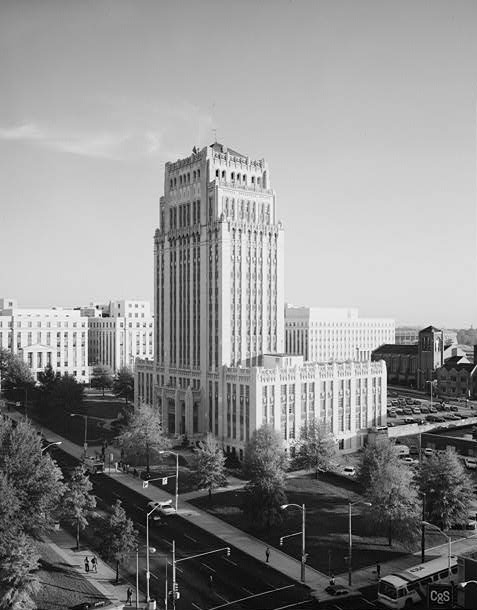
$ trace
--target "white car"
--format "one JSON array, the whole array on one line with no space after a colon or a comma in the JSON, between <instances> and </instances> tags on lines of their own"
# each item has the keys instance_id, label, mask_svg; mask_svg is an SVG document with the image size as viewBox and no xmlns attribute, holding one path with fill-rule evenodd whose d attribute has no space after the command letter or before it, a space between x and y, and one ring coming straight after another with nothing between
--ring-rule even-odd
<instances>
[{"instance_id":1,"label":"white car","mask_svg":"<svg viewBox=\"0 0 477 610\"><path fill-rule=\"evenodd\" d=\"M353 467L347 466L343 468L342 474L343 474L346 476L352 477L356 476L356 469Z\"/></svg>"},{"instance_id":2,"label":"white car","mask_svg":"<svg viewBox=\"0 0 477 610\"><path fill-rule=\"evenodd\" d=\"M166 501L152 501L147 504L147 511L148 513L155 509L150 518L154 519L156 514L163 516L171 516L176 514L176 509L172 505L172 500L168 500Z\"/></svg>"},{"instance_id":3,"label":"white car","mask_svg":"<svg viewBox=\"0 0 477 610\"><path fill-rule=\"evenodd\" d=\"M419 461L414 459L411 457L403 457L401 461L409 465L414 466L418 465L419 463Z\"/></svg>"}]
</instances>

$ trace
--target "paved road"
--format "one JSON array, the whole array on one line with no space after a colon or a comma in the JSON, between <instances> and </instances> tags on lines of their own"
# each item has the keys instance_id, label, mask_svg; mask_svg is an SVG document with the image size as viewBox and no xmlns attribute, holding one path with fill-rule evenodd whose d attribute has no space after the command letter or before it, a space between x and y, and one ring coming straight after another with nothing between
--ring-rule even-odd
<instances>
[{"instance_id":1,"label":"paved road","mask_svg":"<svg viewBox=\"0 0 477 610\"><path fill-rule=\"evenodd\" d=\"M221 607L248 610L263 610L283 608L312 609L314 604L309 598L307 589L292 581L270 567L233 548L229 557L225 550L193 559L184 559L190 556L226 547L224 542L178 516L168 517L162 525L151 520L149 529L150 545L156 548L156 553L150 555L151 578L150 583L151 596L163 600L165 588L165 554L171 561L172 541L176 542L177 580L181 597L176 603L176 610L203 610ZM136 492L127 488L109 477L97 475L92 477L94 492L99 499L98 508L103 504L111 506L119 497L127 513L140 533L141 543L145 544L146 499ZM70 468L79 462L56 447L52 455L63 467ZM145 590L145 558L141 556L139 569L140 577L140 589ZM132 581L135 577L135 557L123 565ZM168 566L169 591L171 587L172 568ZM229 604L232 600L243 600L237 603ZM213 581L209 585L210 575ZM250 597L264 593L259 597Z\"/></svg>"}]
</instances>

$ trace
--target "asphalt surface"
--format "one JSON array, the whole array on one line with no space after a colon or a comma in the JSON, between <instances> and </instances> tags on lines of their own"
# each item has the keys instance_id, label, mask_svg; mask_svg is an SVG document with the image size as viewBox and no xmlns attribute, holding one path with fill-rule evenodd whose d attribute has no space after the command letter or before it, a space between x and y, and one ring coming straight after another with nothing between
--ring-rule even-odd
<instances>
[{"instance_id":1,"label":"asphalt surface","mask_svg":"<svg viewBox=\"0 0 477 610\"><path fill-rule=\"evenodd\" d=\"M230 608L234 610L274 610L292 608L308 610L318 607L317 603L309 598L309 589L289 579L266 564L258 561L232 547L228 557L224 542L178 516L171 516L163 519L161 523L151 520L149 527L149 545L157 550L150 554L150 596L159 600L158 607L162 607L165 589L166 556L168 561L168 589L172 590L172 540L176 545L177 582L181 598L176 601L176 610L210 610L214 608ZM127 514L133 521L140 534L140 543L145 546L146 536L146 498L104 475L91 476L94 494L98 497L98 509L112 506L119 497ZM79 462L55 446L50 453L64 470L72 469ZM146 565L145 553L140 552L139 563L139 589L146 591L145 577ZM135 582L135 555L123 563L122 569L127 572L127 579ZM204 556L188 559L191 555L198 555L215 551ZM170 600L168 607L170 610L174 607Z\"/></svg>"}]
</instances>

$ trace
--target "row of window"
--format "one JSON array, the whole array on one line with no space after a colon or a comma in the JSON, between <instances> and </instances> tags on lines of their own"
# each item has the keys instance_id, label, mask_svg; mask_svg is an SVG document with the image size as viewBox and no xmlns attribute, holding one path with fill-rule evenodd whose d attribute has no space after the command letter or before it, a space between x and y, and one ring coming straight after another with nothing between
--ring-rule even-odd
<instances>
[{"instance_id":1,"label":"row of window","mask_svg":"<svg viewBox=\"0 0 477 610\"><path fill-rule=\"evenodd\" d=\"M177 186L181 186L186 185L191 183L191 176L194 183L196 180L200 180L200 169L192 171L192 174L189 172L181 174L178 176L170 178L170 189L176 188Z\"/></svg>"}]
</instances>

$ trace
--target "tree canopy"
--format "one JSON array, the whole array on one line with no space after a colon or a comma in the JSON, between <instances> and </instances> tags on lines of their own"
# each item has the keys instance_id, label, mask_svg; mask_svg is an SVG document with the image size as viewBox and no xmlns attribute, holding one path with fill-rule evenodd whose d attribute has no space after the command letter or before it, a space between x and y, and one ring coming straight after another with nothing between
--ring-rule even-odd
<instances>
[{"instance_id":1,"label":"tree canopy","mask_svg":"<svg viewBox=\"0 0 477 610\"><path fill-rule=\"evenodd\" d=\"M4 348L0 348L0 375L2 382L2 388L5 390L21 389L25 388L29 389L34 386L34 379L30 368L26 362L19 356Z\"/></svg>"},{"instance_id":2,"label":"tree canopy","mask_svg":"<svg viewBox=\"0 0 477 610\"><path fill-rule=\"evenodd\" d=\"M79 383L74 376L65 373L63 376L57 377L51 390L50 399L52 406L63 411L70 411L78 409L82 406L84 399L84 388L83 384Z\"/></svg>"},{"instance_id":3,"label":"tree canopy","mask_svg":"<svg viewBox=\"0 0 477 610\"><path fill-rule=\"evenodd\" d=\"M209 499L211 499L213 489L222 486L226 484L225 467L225 457L221 445L212 434L208 433L205 440L200 442L197 454L197 484L198 488L207 488L209 491Z\"/></svg>"},{"instance_id":4,"label":"tree canopy","mask_svg":"<svg viewBox=\"0 0 477 610\"><path fill-rule=\"evenodd\" d=\"M280 506L286 502L286 497L284 489L284 485L286 458L282 439L279 433L267 425L260 428L254 432L245 450L244 473L250 479L245 488L247 492L244 503L244 511L249 521L259 528L269 528L273 525L279 523L283 520L283 511Z\"/></svg>"},{"instance_id":5,"label":"tree canopy","mask_svg":"<svg viewBox=\"0 0 477 610\"><path fill-rule=\"evenodd\" d=\"M118 397L123 397L127 403L134 398L134 376L131 370L127 367L121 367L117 372L114 378L112 386L114 394Z\"/></svg>"},{"instance_id":6,"label":"tree canopy","mask_svg":"<svg viewBox=\"0 0 477 610\"><path fill-rule=\"evenodd\" d=\"M96 505L96 498L90 493L93 487L89 477L85 474L82 466L77 466L73 472L71 478L67 481L63 504L63 512L64 516L72 525L76 527L76 538L77 548L79 551L80 545L80 530L84 530L88 524L88 517L92 512Z\"/></svg>"},{"instance_id":7,"label":"tree canopy","mask_svg":"<svg viewBox=\"0 0 477 610\"><path fill-rule=\"evenodd\" d=\"M158 410L142 402L133 412L130 416L127 429L118 437L127 453L131 453L144 452L146 457L146 469L148 473L150 469L150 463L151 451L158 451L170 449L170 441L164 433L161 414Z\"/></svg>"},{"instance_id":8,"label":"tree canopy","mask_svg":"<svg viewBox=\"0 0 477 610\"><path fill-rule=\"evenodd\" d=\"M436 452L432 455L424 458L420 470L419 483L421 491L426 497L426 512L427 520L442 529L447 529L459 524L466 522L473 495L472 490L472 481L465 471L455 452L449 449L444 452Z\"/></svg>"},{"instance_id":9,"label":"tree canopy","mask_svg":"<svg viewBox=\"0 0 477 610\"><path fill-rule=\"evenodd\" d=\"M119 579L119 563L124 560L126 555L136 550L137 544L138 533L134 528L132 520L128 518L120 500L118 499L113 507L113 511L102 532L101 549L101 554L106 560L116 560L116 583Z\"/></svg>"},{"instance_id":10,"label":"tree canopy","mask_svg":"<svg viewBox=\"0 0 477 610\"><path fill-rule=\"evenodd\" d=\"M312 419L303 424L300 433L300 437L295 446L296 453L295 460L295 465L301 468L313 469L315 472L315 477L318 478L318 473L329 470L336 455L336 440L324 425L316 419Z\"/></svg>"},{"instance_id":11,"label":"tree canopy","mask_svg":"<svg viewBox=\"0 0 477 610\"><path fill-rule=\"evenodd\" d=\"M105 389L110 389L113 384L113 373L110 367L102 364L98 364L93 367L91 381L91 386L102 390L102 394L103 398Z\"/></svg>"}]
</instances>

